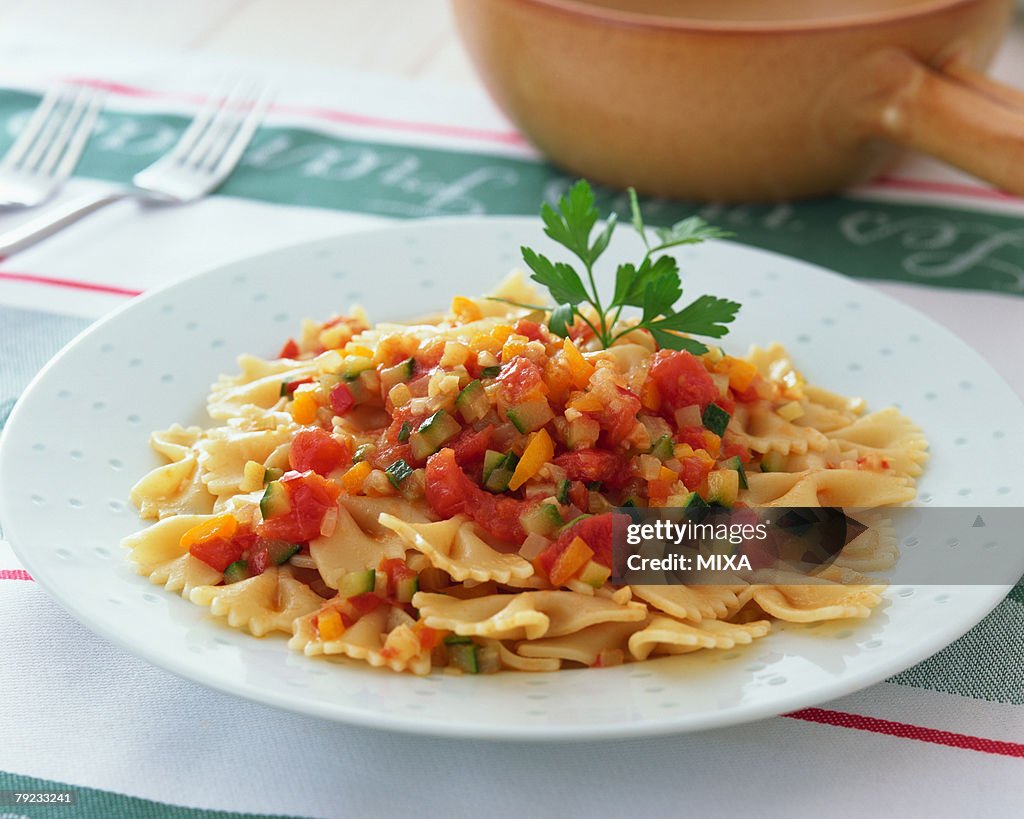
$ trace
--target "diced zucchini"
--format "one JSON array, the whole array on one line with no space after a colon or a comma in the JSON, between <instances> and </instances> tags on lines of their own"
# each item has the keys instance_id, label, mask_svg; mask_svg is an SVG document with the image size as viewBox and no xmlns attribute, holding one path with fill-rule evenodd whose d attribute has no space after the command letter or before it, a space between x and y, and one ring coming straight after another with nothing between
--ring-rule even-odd
<instances>
[{"instance_id":1,"label":"diced zucchini","mask_svg":"<svg viewBox=\"0 0 1024 819\"><path fill-rule=\"evenodd\" d=\"M411 425L409 421L404 421L401 427L397 437L398 442L403 443L408 441L412 431Z\"/></svg>"},{"instance_id":2,"label":"diced zucchini","mask_svg":"<svg viewBox=\"0 0 1024 819\"><path fill-rule=\"evenodd\" d=\"M711 509L708 504L698 492L691 492L685 503L681 505L686 511L686 519L695 522L701 522Z\"/></svg>"},{"instance_id":3,"label":"diced zucchini","mask_svg":"<svg viewBox=\"0 0 1024 819\"><path fill-rule=\"evenodd\" d=\"M346 598L374 591L376 580L376 573L374 569L370 569L363 571L348 572L343 575L339 583L338 589L339 595Z\"/></svg>"},{"instance_id":4,"label":"diced zucchini","mask_svg":"<svg viewBox=\"0 0 1024 819\"><path fill-rule=\"evenodd\" d=\"M761 472L779 472L785 469L786 456L779 452L770 452L763 455L761 463Z\"/></svg>"},{"instance_id":5,"label":"diced zucchini","mask_svg":"<svg viewBox=\"0 0 1024 819\"><path fill-rule=\"evenodd\" d=\"M595 445L600 434L600 425L595 419L586 416L572 420L568 425L565 434L567 445L572 450L589 448Z\"/></svg>"},{"instance_id":6,"label":"diced zucchini","mask_svg":"<svg viewBox=\"0 0 1024 819\"><path fill-rule=\"evenodd\" d=\"M610 502L599 491L591 490L588 496L589 503L588 508L591 513L598 514L610 511L614 508Z\"/></svg>"},{"instance_id":7,"label":"diced zucchini","mask_svg":"<svg viewBox=\"0 0 1024 819\"><path fill-rule=\"evenodd\" d=\"M290 558L300 550L300 546L296 544L283 541L272 541L267 544L267 552L271 562L275 565L282 565L290 560Z\"/></svg>"},{"instance_id":8,"label":"diced zucchini","mask_svg":"<svg viewBox=\"0 0 1024 819\"><path fill-rule=\"evenodd\" d=\"M365 460L372 455L376 448L374 444L366 443L357 447L353 455L353 463L359 463Z\"/></svg>"},{"instance_id":9,"label":"diced zucchini","mask_svg":"<svg viewBox=\"0 0 1024 819\"><path fill-rule=\"evenodd\" d=\"M490 409L490 404L482 384L479 380L473 380L461 391L456 399L455 405L463 418L468 423L472 423L484 417Z\"/></svg>"},{"instance_id":10,"label":"diced zucchini","mask_svg":"<svg viewBox=\"0 0 1024 819\"><path fill-rule=\"evenodd\" d=\"M484 367L481 371L481 377L486 378L496 378L500 373L500 366L496 365L494 366Z\"/></svg>"},{"instance_id":11,"label":"diced zucchini","mask_svg":"<svg viewBox=\"0 0 1024 819\"><path fill-rule=\"evenodd\" d=\"M417 430L410 437L410 442L414 458L421 460L438 451L444 443L457 435L461 430L460 424L449 414L444 410L439 410L424 421Z\"/></svg>"},{"instance_id":12,"label":"diced zucchini","mask_svg":"<svg viewBox=\"0 0 1024 819\"><path fill-rule=\"evenodd\" d=\"M499 453L489 450L485 453L484 470L483 475L485 488L493 492L502 492L507 489L519 460L513 452Z\"/></svg>"},{"instance_id":13,"label":"diced zucchini","mask_svg":"<svg viewBox=\"0 0 1024 819\"><path fill-rule=\"evenodd\" d=\"M229 584L238 582L249 578L249 571L247 561L243 560L239 560L228 565L224 572L224 583Z\"/></svg>"},{"instance_id":14,"label":"diced zucchini","mask_svg":"<svg viewBox=\"0 0 1024 819\"><path fill-rule=\"evenodd\" d=\"M704 426L709 430L720 437L723 435L731 418L730 414L716 404L710 403L704 411L702 418Z\"/></svg>"},{"instance_id":15,"label":"diced zucchini","mask_svg":"<svg viewBox=\"0 0 1024 819\"><path fill-rule=\"evenodd\" d=\"M571 487L571 481L568 479L564 479L559 482L556 495L556 498L559 503L564 505L568 505L570 501L569 495Z\"/></svg>"},{"instance_id":16,"label":"diced zucchini","mask_svg":"<svg viewBox=\"0 0 1024 819\"><path fill-rule=\"evenodd\" d=\"M270 482L279 480L284 475L284 470L276 467L268 467L265 471L263 480L265 485L270 483Z\"/></svg>"},{"instance_id":17,"label":"diced zucchini","mask_svg":"<svg viewBox=\"0 0 1024 819\"><path fill-rule=\"evenodd\" d=\"M579 576L580 581L589 585L596 589L602 587L606 581L610 578L612 572L610 568L591 559L583 568Z\"/></svg>"},{"instance_id":18,"label":"diced zucchini","mask_svg":"<svg viewBox=\"0 0 1024 819\"><path fill-rule=\"evenodd\" d=\"M403 459L399 458L384 469L385 473L392 484L395 488L400 488L401 483L413 473L414 469Z\"/></svg>"},{"instance_id":19,"label":"diced zucchini","mask_svg":"<svg viewBox=\"0 0 1024 819\"><path fill-rule=\"evenodd\" d=\"M501 670L500 653L496 646L490 645L488 646L478 646L477 653L478 671L483 674L496 673Z\"/></svg>"},{"instance_id":20,"label":"diced zucchini","mask_svg":"<svg viewBox=\"0 0 1024 819\"><path fill-rule=\"evenodd\" d=\"M461 643L448 646L449 665L466 673L475 674L479 673L479 666L477 648L476 644L470 643L466 644Z\"/></svg>"},{"instance_id":21,"label":"diced zucchini","mask_svg":"<svg viewBox=\"0 0 1024 819\"><path fill-rule=\"evenodd\" d=\"M380 375L381 384L385 392L389 391L396 384L409 381L413 376L415 372L415 359L410 358L398 364L381 370Z\"/></svg>"},{"instance_id":22,"label":"diced zucchini","mask_svg":"<svg viewBox=\"0 0 1024 819\"><path fill-rule=\"evenodd\" d=\"M708 493L707 501L728 508L732 507L736 502L739 489L739 474L733 469L719 469L711 472L707 475Z\"/></svg>"},{"instance_id":23,"label":"diced zucchini","mask_svg":"<svg viewBox=\"0 0 1024 819\"><path fill-rule=\"evenodd\" d=\"M732 469L738 472L739 478L739 484L740 488L745 489L749 488L743 463L739 456L735 456L719 464L722 469Z\"/></svg>"},{"instance_id":24,"label":"diced zucchini","mask_svg":"<svg viewBox=\"0 0 1024 819\"><path fill-rule=\"evenodd\" d=\"M419 583L418 576L414 576L401 579L396 582L395 596L398 601L404 603L408 603L412 601L413 596L419 589Z\"/></svg>"},{"instance_id":25,"label":"diced zucchini","mask_svg":"<svg viewBox=\"0 0 1024 819\"><path fill-rule=\"evenodd\" d=\"M662 435L651 447L650 454L662 461L666 461L674 457L674 443L672 439L669 435Z\"/></svg>"},{"instance_id":26,"label":"diced zucchini","mask_svg":"<svg viewBox=\"0 0 1024 819\"><path fill-rule=\"evenodd\" d=\"M448 646L455 645L461 645L472 644L473 642L472 638L466 635L450 634L443 638L444 644Z\"/></svg>"},{"instance_id":27,"label":"diced zucchini","mask_svg":"<svg viewBox=\"0 0 1024 819\"><path fill-rule=\"evenodd\" d=\"M365 371L374 369L374 365L372 359L360 356L354 356L346 359L343 375L346 382L353 382Z\"/></svg>"},{"instance_id":28,"label":"diced zucchini","mask_svg":"<svg viewBox=\"0 0 1024 819\"><path fill-rule=\"evenodd\" d=\"M507 410L507 416L519 432L526 434L540 429L555 417L546 398L538 398L523 403Z\"/></svg>"},{"instance_id":29,"label":"diced zucchini","mask_svg":"<svg viewBox=\"0 0 1024 819\"><path fill-rule=\"evenodd\" d=\"M565 522L557 507L553 504L547 503L542 503L521 515L520 521L523 527L528 533L541 535L547 537L563 526Z\"/></svg>"},{"instance_id":30,"label":"diced zucchini","mask_svg":"<svg viewBox=\"0 0 1024 819\"><path fill-rule=\"evenodd\" d=\"M290 511L291 505L287 490L280 482L275 480L268 483L260 503L261 514L264 520L286 514Z\"/></svg>"},{"instance_id":31,"label":"diced zucchini","mask_svg":"<svg viewBox=\"0 0 1024 819\"><path fill-rule=\"evenodd\" d=\"M624 508L639 508L643 506L642 502L638 497L631 495L624 499L620 505Z\"/></svg>"}]
</instances>

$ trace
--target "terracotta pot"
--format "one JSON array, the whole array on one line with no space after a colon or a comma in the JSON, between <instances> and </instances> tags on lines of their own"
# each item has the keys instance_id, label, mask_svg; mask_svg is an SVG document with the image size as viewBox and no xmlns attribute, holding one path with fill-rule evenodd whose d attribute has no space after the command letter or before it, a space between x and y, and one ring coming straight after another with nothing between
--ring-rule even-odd
<instances>
[{"instance_id":1,"label":"terracotta pot","mask_svg":"<svg viewBox=\"0 0 1024 819\"><path fill-rule=\"evenodd\" d=\"M635 0L452 0L459 30L487 88L499 105L543 153L570 172L617 187L632 185L647 193L706 200L763 200L821 195L864 180L892 161L900 146L924 151L1012 192L1024 195L1024 92L1000 84L982 74L1010 23L1014 0Z\"/></svg>"}]
</instances>

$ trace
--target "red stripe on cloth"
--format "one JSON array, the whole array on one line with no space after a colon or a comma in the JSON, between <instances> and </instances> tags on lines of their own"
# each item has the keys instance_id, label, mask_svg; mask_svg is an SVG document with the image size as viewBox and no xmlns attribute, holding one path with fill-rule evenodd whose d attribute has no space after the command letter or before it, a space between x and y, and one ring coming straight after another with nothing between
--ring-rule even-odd
<instances>
[{"instance_id":1,"label":"red stripe on cloth","mask_svg":"<svg viewBox=\"0 0 1024 819\"><path fill-rule=\"evenodd\" d=\"M5 580L13 580L32 581L33 579L27 571L20 569L11 570L7 569L0 569L0 581Z\"/></svg>"},{"instance_id":2,"label":"red stripe on cloth","mask_svg":"<svg viewBox=\"0 0 1024 819\"><path fill-rule=\"evenodd\" d=\"M809 708L783 715L789 718L822 724L865 731L963 749L986 753L1024 758L1024 744L1002 741L962 734L850 713L816 708Z\"/></svg>"},{"instance_id":3,"label":"red stripe on cloth","mask_svg":"<svg viewBox=\"0 0 1024 819\"><path fill-rule=\"evenodd\" d=\"M133 297L141 294L142 291L108 284L89 282L32 274L0 271L0 280L11 281L74 289L117 295Z\"/></svg>"},{"instance_id":4,"label":"red stripe on cloth","mask_svg":"<svg viewBox=\"0 0 1024 819\"><path fill-rule=\"evenodd\" d=\"M879 187L980 198L1009 202L1024 203L1024 199L1009 193L985 186L962 183L950 183L892 177L880 177L870 182L868 187Z\"/></svg>"},{"instance_id":5,"label":"red stripe on cloth","mask_svg":"<svg viewBox=\"0 0 1024 819\"><path fill-rule=\"evenodd\" d=\"M496 130L418 121L411 121L365 115L353 112L316 106L275 104L270 107L270 112L296 114L367 127L461 138L520 146L526 145L527 141L517 132ZM153 98L173 98L199 105L209 100L201 95L175 93L142 88L91 77L69 77L68 82L100 89L117 95Z\"/></svg>"}]
</instances>

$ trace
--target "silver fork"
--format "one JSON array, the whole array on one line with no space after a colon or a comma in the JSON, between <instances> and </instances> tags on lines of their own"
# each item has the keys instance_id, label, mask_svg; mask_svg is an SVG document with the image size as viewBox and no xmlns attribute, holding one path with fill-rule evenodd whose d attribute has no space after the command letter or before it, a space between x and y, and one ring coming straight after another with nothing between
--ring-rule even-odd
<instances>
[{"instance_id":1,"label":"silver fork","mask_svg":"<svg viewBox=\"0 0 1024 819\"><path fill-rule=\"evenodd\" d=\"M0 207L33 207L49 200L72 174L83 152L102 105L103 94L87 87L54 87L47 91L14 143L0 161Z\"/></svg>"},{"instance_id":2,"label":"silver fork","mask_svg":"<svg viewBox=\"0 0 1024 819\"><path fill-rule=\"evenodd\" d=\"M219 187L233 172L256 132L269 106L269 94L252 87L238 87L213 98L197 115L170 151L134 176L130 187L68 203L0 235L0 258L11 255L36 243L93 212L114 202L134 198L146 204L175 205L196 201Z\"/></svg>"}]
</instances>

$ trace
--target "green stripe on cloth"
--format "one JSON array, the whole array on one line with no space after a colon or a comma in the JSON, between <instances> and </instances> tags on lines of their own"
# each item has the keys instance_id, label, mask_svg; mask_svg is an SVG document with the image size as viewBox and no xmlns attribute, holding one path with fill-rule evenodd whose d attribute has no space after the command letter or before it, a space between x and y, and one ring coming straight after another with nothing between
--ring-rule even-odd
<instances>
[{"instance_id":1,"label":"green stripe on cloth","mask_svg":"<svg viewBox=\"0 0 1024 819\"><path fill-rule=\"evenodd\" d=\"M710 206L661 200L645 201L644 212L651 224L667 224L696 212L734 232L738 241L812 261L854 277L1024 294L1024 220L1018 217L940 205L926 206L835 197L808 202L751 206ZM540 200L559 195L571 181L547 163L534 160L340 138L312 129L265 127L260 131L240 167L221 190L222 194L287 205L300 205L406 218L469 214L536 214ZM188 122L179 116L106 112L81 162L79 174L126 184L135 173L168 150ZM36 95L0 90L0 151L11 142L18 126L37 103ZM600 190L602 207L614 206L622 216L629 210L623 194Z\"/></svg>"},{"instance_id":2,"label":"green stripe on cloth","mask_svg":"<svg viewBox=\"0 0 1024 819\"><path fill-rule=\"evenodd\" d=\"M293 816L228 812L183 807L95 789L75 786L0 771L0 790L23 792L37 792L50 793L64 791L73 791L76 799L75 804L20 804L0 806L0 817L20 818L51 817L64 819L171 819L299 819Z\"/></svg>"},{"instance_id":3,"label":"green stripe on cloth","mask_svg":"<svg viewBox=\"0 0 1024 819\"><path fill-rule=\"evenodd\" d=\"M961 638L925 661L889 679L891 683L949 693L974 699L1024 706L1024 643L1020 640L1024 631L1024 585L1019 585L985 619Z\"/></svg>"}]
</instances>

